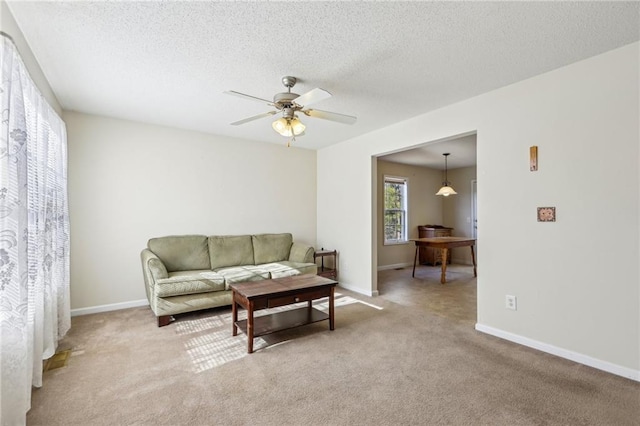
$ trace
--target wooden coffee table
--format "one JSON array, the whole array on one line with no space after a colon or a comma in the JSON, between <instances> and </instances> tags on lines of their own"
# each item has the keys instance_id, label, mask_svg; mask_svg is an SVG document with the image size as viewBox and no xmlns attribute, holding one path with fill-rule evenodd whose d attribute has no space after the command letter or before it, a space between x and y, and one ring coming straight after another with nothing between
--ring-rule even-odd
<instances>
[{"instance_id":1,"label":"wooden coffee table","mask_svg":"<svg viewBox=\"0 0 640 426\"><path fill-rule=\"evenodd\" d=\"M238 283L230 285L232 292L233 337L237 335L239 327L247 335L248 341L248 353L253 353L253 341L255 337L328 319L330 330L334 330L334 291L338 282L318 275L305 274L296 276L259 281ZM307 301L306 307L279 312L254 318L254 312L261 309L272 308L296 303ZM312 300L329 297L329 315L312 307ZM238 321L238 304L247 310L247 319Z\"/></svg>"}]
</instances>

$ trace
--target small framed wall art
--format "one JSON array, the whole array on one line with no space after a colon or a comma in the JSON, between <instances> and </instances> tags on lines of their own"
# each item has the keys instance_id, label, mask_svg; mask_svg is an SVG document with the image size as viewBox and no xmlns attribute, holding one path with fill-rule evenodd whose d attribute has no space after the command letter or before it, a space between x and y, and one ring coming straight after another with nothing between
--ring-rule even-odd
<instances>
[{"instance_id":1,"label":"small framed wall art","mask_svg":"<svg viewBox=\"0 0 640 426\"><path fill-rule=\"evenodd\" d=\"M554 207L538 207L537 210L537 221L540 222L555 222L556 220L556 208Z\"/></svg>"}]
</instances>

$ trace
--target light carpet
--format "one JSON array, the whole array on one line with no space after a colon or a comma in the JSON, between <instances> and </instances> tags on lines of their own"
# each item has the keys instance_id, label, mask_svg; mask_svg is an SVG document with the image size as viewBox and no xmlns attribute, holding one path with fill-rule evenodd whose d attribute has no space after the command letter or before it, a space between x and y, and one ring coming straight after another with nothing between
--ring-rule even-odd
<instances>
[{"instance_id":1,"label":"light carpet","mask_svg":"<svg viewBox=\"0 0 640 426\"><path fill-rule=\"evenodd\" d=\"M379 273L380 297L370 298L338 288L335 313L336 329L330 332L326 321L256 339L256 353L246 354L246 335L232 337L230 307L183 315L167 327L158 328L151 312L147 307L76 317L59 349L72 351L66 366L45 372L43 388L33 391L32 408L27 417L28 425L489 425L640 425L640 384L475 331L476 283L468 267L453 265L449 268L449 284L440 285L438 268L419 267L414 280L410 268ZM325 310L325 301L315 305Z\"/></svg>"}]
</instances>

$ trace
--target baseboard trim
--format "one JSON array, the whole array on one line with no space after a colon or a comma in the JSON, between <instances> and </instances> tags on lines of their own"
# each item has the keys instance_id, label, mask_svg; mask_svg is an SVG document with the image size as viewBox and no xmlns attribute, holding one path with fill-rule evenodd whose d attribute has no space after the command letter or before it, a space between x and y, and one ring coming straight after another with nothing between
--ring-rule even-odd
<instances>
[{"instance_id":1,"label":"baseboard trim","mask_svg":"<svg viewBox=\"0 0 640 426\"><path fill-rule=\"evenodd\" d=\"M396 264L386 265L378 266L377 269L378 271L395 269L400 268L408 267L413 265L413 263L400 263Z\"/></svg>"},{"instance_id":2,"label":"baseboard trim","mask_svg":"<svg viewBox=\"0 0 640 426\"><path fill-rule=\"evenodd\" d=\"M566 359L591 367L616 375L640 382L640 370L635 370L575 352L564 349L548 344L488 326L482 324L476 323L475 328L478 331L497 337Z\"/></svg>"},{"instance_id":3,"label":"baseboard trim","mask_svg":"<svg viewBox=\"0 0 640 426\"><path fill-rule=\"evenodd\" d=\"M362 289L353 287L347 286L342 283L339 283L338 286L350 291L370 297L375 297L379 295L379 294L378 290L373 291L368 293L363 292Z\"/></svg>"},{"instance_id":4,"label":"baseboard trim","mask_svg":"<svg viewBox=\"0 0 640 426\"><path fill-rule=\"evenodd\" d=\"M96 306L83 308L73 309L71 311L71 317L105 312L106 312L130 308L150 305L146 299L141 299L139 300L110 304Z\"/></svg>"}]
</instances>

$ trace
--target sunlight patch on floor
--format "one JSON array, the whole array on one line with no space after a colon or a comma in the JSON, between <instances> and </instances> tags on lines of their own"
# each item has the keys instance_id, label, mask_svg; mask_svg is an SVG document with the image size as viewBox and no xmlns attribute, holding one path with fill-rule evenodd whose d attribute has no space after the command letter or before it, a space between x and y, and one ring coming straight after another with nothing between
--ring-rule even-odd
<instances>
[{"instance_id":1,"label":"sunlight patch on floor","mask_svg":"<svg viewBox=\"0 0 640 426\"><path fill-rule=\"evenodd\" d=\"M200 373L247 356L247 336L239 330L237 336L232 336L232 312L226 312L206 317L181 321L175 324L176 333L180 335L194 335L185 344L186 351L192 363L194 373ZM383 309L382 307L356 299L336 292L334 302L335 309L357 303L379 310ZM307 302L300 303L262 310L254 312L257 317L307 306ZM268 347L274 347L286 342L270 344L260 337L255 337L254 342L254 351ZM312 302L313 307L325 312L329 310L328 297ZM242 308L238 313L239 320L246 319L246 311Z\"/></svg>"}]
</instances>

